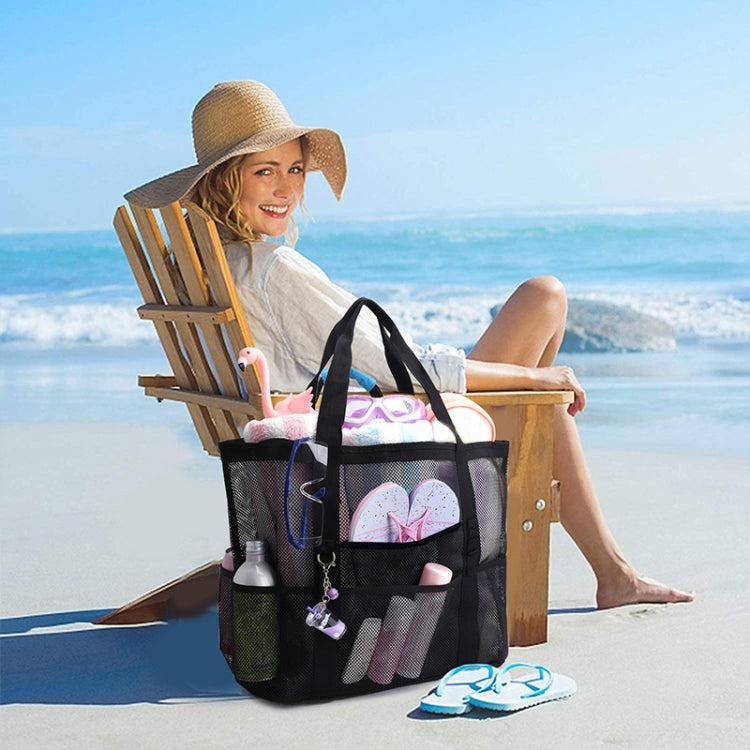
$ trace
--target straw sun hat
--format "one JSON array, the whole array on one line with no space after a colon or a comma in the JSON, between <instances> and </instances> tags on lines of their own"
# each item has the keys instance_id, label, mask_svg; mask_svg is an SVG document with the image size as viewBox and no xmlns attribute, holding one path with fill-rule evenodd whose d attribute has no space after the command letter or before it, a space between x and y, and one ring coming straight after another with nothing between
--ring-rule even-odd
<instances>
[{"instance_id":1,"label":"straw sun hat","mask_svg":"<svg viewBox=\"0 0 750 750\"><path fill-rule=\"evenodd\" d=\"M194 108L192 118L193 141L197 164L156 179L125 194L126 200L138 206L149 208L161 207L189 196L198 181L213 168L234 156L265 151L304 135L309 152L305 171L321 170L337 199L341 198L347 174L345 151L340 136L330 129L302 127L293 123L279 98L264 84L249 79L218 84L201 99Z\"/></svg>"}]
</instances>

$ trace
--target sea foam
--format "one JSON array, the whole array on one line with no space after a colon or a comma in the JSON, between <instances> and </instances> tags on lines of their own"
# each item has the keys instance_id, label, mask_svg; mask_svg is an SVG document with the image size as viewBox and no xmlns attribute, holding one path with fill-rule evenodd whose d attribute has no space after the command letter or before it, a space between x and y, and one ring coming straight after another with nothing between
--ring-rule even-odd
<instances>
[{"instance_id":1,"label":"sea foam","mask_svg":"<svg viewBox=\"0 0 750 750\"><path fill-rule=\"evenodd\" d=\"M153 326L139 318L136 312L139 302L136 298L104 302L80 301L74 296L48 303L36 296L0 295L0 344L31 345L45 347L80 344L103 347L137 346L157 342ZM655 291L642 293L576 292L570 298L605 302L621 308L623 318L629 309L662 320L673 329L678 342L683 339L726 340L750 340L750 300L727 296L707 296L692 292L674 292L670 294ZM393 298L372 294L394 319L399 328L421 343L441 342L467 348L475 343L492 320L492 311L506 299L506 292L474 294L446 295L433 299L409 299L408 290L401 289ZM585 319L576 323L586 329Z\"/></svg>"},{"instance_id":2,"label":"sea foam","mask_svg":"<svg viewBox=\"0 0 750 750\"><path fill-rule=\"evenodd\" d=\"M104 347L140 345L157 341L152 325L142 323L135 310L137 305L125 302L86 304L37 304L6 296L0 299L0 343L26 344L47 347L76 344L86 344Z\"/></svg>"}]
</instances>

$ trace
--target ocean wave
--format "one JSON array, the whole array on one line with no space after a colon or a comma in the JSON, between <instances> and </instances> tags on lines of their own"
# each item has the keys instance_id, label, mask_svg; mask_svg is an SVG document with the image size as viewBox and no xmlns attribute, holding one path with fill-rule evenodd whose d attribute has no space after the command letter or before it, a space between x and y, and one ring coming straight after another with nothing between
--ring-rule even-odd
<instances>
[{"instance_id":1,"label":"ocean wave","mask_svg":"<svg viewBox=\"0 0 750 750\"><path fill-rule=\"evenodd\" d=\"M709 297L684 292L668 294L655 291L639 295L624 293L582 293L572 296L571 300L587 300L607 303L620 310L618 317L622 320L642 326L644 335L654 328L648 317L661 321L673 330L675 339L732 340L741 341L750 340L750 301L729 297ZM492 320L492 313L504 300L506 296L473 295L430 300L394 300L385 304L386 308L400 327L410 332L415 340L423 342L443 341L459 346L469 346L475 343ZM582 329L593 332L599 324L593 310L589 319L583 318ZM642 314L642 321L632 317L631 311Z\"/></svg>"},{"instance_id":2,"label":"ocean wave","mask_svg":"<svg viewBox=\"0 0 750 750\"><path fill-rule=\"evenodd\" d=\"M104 347L152 344L157 339L152 325L141 320L136 313L137 301L123 298L106 302L83 299L76 293L47 303L39 295L16 295L0 297L0 344L21 344L45 347L80 344ZM696 292L645 292L641 293L582 291L573 293L570 298L608 303L621 311L613 316L629 323L634 320L628 311L632 310L663 322L672 328L676 339L750 340L750 299L723 295L713 296ZM424 297L424 290L415 290L411 295L408 286L402 284L367 290L368 295L381 302L400 328L420 343L441 342L467 348L475 343L492 320L492 311L508 297L505 291L474 293L464 290L459 294L451 294L447 288L431 297ZM596 325L593 315L589 318L577 319L576 324L583 333L594 332Z\"/></svg>"},{"instance_id":3,"label":"ocean wave","mask_svg":"<svg viewBox=\"0 0 750 750\"><path fill-rule=\"evenodd\" d=\"M616 295L594 292L578 295L583 299L607 302L618 305L627 306L641 313L663 320L673 327L677 338L720 339L750 339L750 301L738 299L734 297L709 297L687 292L678 293L669 295L655 292L638 294L622 293Z\"/></svg>"},{"instance_id":4,"label":"ocean wave","mask_svg":"<svg viewBox=\"0 0 750 750\"><path fill-rule=\"evenodd\" d=\"M17 343L35 345L45 348L62 345L83 344L105 347L142 345L157 341L153 326L142 322L135 311L135 305L124 302L97 304L54 304L48 305L28 304L18 298L9 300L0 301L0 343Z\"/></svg>"}]
</instances>

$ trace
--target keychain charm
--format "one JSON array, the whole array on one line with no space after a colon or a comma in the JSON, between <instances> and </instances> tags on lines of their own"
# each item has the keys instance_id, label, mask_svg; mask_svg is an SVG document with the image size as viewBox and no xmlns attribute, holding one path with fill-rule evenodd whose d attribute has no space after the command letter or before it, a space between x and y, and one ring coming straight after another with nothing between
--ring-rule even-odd
<instances>
[{"instance_id":1,"label":"keychain charm","mask_svg":"<svg viewBox=\"0 0 750 750\"><path fill-rule=\"evenodd\" d=\"M317 560L323 571L323 593L322 600L313 607L306 607L308 614L306 618L306 624L319 630L335 640L339 640L344 634L347 626L335 616L327 607L328 602L338 597L338 590L332 587L328 573L330 568L336 565L336 555L332 552L332 560L328 563L324 563L318 553Z\"/></svg>"}]
</instances>

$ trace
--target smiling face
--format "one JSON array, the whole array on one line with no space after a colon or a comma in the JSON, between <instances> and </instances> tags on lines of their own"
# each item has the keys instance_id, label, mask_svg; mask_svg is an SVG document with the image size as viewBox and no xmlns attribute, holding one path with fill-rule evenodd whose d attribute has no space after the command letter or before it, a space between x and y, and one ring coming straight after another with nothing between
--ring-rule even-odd
<instances>
[{"instance_id":1,"label":"smiling face","mask_svg":"<svg viewBox=\"0 0 750 750\"><path fill-rule=\"evenodd\" d=\"M260 234L275 237L285 234L293 210L303 195L304 185L304 161L300 141L296 139L269 150L247 155L242 165L242 190L239 204L243 216L250 226Z\"/></svg>"}]
</instances>

